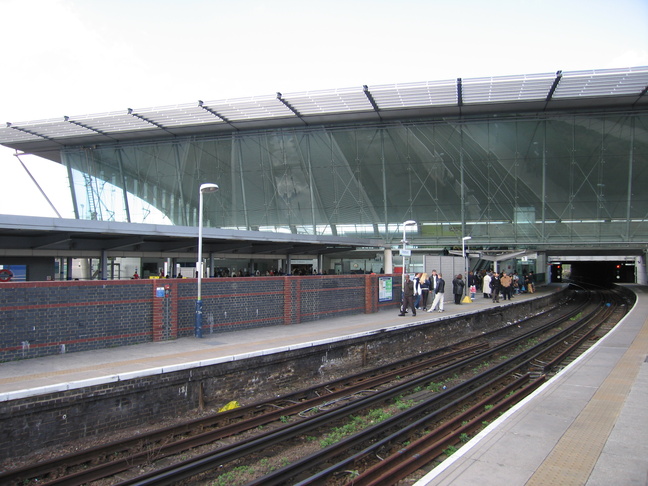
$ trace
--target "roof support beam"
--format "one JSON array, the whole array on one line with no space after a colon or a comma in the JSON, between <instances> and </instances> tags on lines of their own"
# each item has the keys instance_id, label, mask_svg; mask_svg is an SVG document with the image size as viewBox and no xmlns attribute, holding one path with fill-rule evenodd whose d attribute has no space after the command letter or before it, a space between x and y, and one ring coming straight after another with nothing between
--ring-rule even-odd
<instances>
[{"instance_id":1,"label":"roof support beam","mask_svg":"<svg viewBox=\"0 0 648 486\"><path fill-rule=\"evenodd\" d=\"M238 129L228 118L207 106L205 106L203 101L202 100L198 100L198 106L209 113L213 115L234 128L235 130L239 130Z\"/></svg>"},{"instance_id":2,"label":"roof support beam","mask_svg":"<svg viewBox=\"0 0 648 486\"><path fill-rule=\"evenodd\" d=\"M158 123L134 112L132 108L128 108L128 114L132 116L142 120L168 133L170 133L165 127Z\"/></svg>"},{"instance_id":3,"label":"roof support beam","mask_svg":"<svg viewBox=\"0 0 648 486\"><path fill-rule=\"evenodd\" d=\"M648 85L647 85L640 94L639 97L645 96L648 92Z\"/></svg>"},{"instance_id":4,"label":"roof support beam","mask_svg":"<svg viewBox=\"0 0 648 486\"><path fill-rule=\"evenodd\" d=\"M375 100L367 85L363 85L363 91L368 100L372 106L375 112L380 116L380 109Z\"/></svg>"},{"instance_id":5,"label":"roof support beam","mask_svg":"<svg viewBox=\"0 0 648 486\"><path fill-rule=\"evenodd\" d=\"M556 77L549 91L546 99L546 103L548 103L552 98L562 78L562 70L560 70L556 72Z\"/></svg>"},{"instance_id":6,"label":"roof support beam","mask_svg":"<svg viewBox=\"0 0 648 486\"><path fill-rule=\"evenodd\" d=\"M31 130L26 129L19 127L13 126L12 123L8 122L7 121L6 125L8 128L32 135L36 136L43 139L56 142L54 139Z\"/></svg>"},{"instance_id":7,"label":"roof support beam","mask_svg":"<svg viewBox=\"0 0 648 486\"><path fill-rule=\"evenodd\" d=\"M94 132L112 139L113 140L117 140L110 136L106 133L98 129L92 127L88 125L70 119L69 116L64 116L64 120L69 123L83 128Z\"/></svg>"},{"instance_id":8,"label":"roof support beam","mask_svg":"<svg viewBox=\"0 0 648 486\"><path fill-rule=\"evenodd\" d=\"M17 153L13 155L16 157L23 168L42 195L48 203L51 208L59 218L63 218L61 215L36 179L29 170L20 157Z\"/></svg>"},{"instance_id":9,"label":"roof support beam","mask_svg":"<svg viewBox=\"0 0 648 486\"><path fill-rule=\"evenodd\" d=\"M277 100L278 100L283 104L301 120L306 125L308 124L304 121L303 117L299 111L291 105L288 101L284 99L281 92L277 92L276 95Z\"/></svg>"}]
</instances>

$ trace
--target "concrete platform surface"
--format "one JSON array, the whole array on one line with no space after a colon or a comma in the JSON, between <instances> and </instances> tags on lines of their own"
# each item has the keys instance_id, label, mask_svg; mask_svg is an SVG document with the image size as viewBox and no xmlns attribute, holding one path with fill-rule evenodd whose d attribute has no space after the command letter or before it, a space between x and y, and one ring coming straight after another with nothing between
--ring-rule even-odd
<instances>
[{"instance_id":1,"label":"concrete platform surface","mask_svg":"<svg viewBox=\"0 0 648 486\"><path fill-rule=\"evenodd\" d=\"M633 286L638 298L636 306L612 331L587 352L514 408L501 417L418 482L415 486L502 486L535 486L560 485L615 486L648 485L648 288Z\"/></svg>"}]
</instances>

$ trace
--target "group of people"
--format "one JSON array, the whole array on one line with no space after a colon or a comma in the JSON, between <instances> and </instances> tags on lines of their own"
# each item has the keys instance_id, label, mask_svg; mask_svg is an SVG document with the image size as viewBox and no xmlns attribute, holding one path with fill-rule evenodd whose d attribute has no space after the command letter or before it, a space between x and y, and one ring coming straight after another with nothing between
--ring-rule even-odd
<instances>
[{"instance_id":1,"label":"group of people","mask_svg":"<svg viewBox=\"0 0 648 486\"><path fill-rule=\"evenodd\" d=\"M417 273L413 279L406 273L403 285L403 300L399 316L405 316L410 308L414 317L417 310L427 310L427 312L444 312L444 304L445 282L441 273L433 270L431 275L424 273ZM428 310L428 302L432 297L432 302ZM453 279L453 293L455 282ZM462 286L461 292L464 291Z\"/></svg>"},{"instance_id":2,"label":"group of people","mask_svg":"<svg viewBox=\"0 0 648 486\"><path fill-rule=\"evenodd\" d=\"M526 273L521 278L516 272L510 273L502 272L500 273L494 272L487 272L483 275L481 289L482 287L483 298L489 298L494 302L499 303L500 299L506 300L510 300L514 295L522 293L535 293L535 281L533 272Z\"/></svg>"},{"instance_id":3,"label":"group of people","mask_svg":"<svg viewBox=\"0 0 648 486\"><path fill-rule=\"evenodd\" d=\"M494 303L499 303L501 298L509 301L513 295L525 292L533 293L535 289L533 272L525 273L521 279L516 272L512 273L489 271L477 276L470 270L466 284L462 274L458 274L452 281L452 290L455 304L460 305L464 294L465 284L469 286L472 299L480 288L484 298L490 298ZM409 274L405 274L403 285L403 298L399 316L405 316L410 308L413 316L416 316L416 311L421 309L430 312L444 312L444 304L445 282L441 273L433 270L430 276L425 272L415 274L414 278L410 278ZM428 310L427 306L431 293L433 297L432 303Z\"/></svg>"}]
</instances>

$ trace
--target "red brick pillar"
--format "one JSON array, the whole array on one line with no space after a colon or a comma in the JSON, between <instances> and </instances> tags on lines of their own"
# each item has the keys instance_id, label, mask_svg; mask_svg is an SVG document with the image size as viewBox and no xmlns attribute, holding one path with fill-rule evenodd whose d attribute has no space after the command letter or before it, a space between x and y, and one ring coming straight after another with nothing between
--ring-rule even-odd
<instances>
[{"instance_id":1,"label":"red brick pillar","mask_svg":"<svg viewBox=\"0 0 648 486\"><path fill-rule=\"evenodd\" d=\"M371 274L369 275L365 275L365 307L364 312L365 314L374 313L378 311L378 276Z\"/></svg>"},{"instance_id":2,"label":"red brick pillar","mask_svg":"<svg viewBox=\"0 0 648 486\"><path fill-rule=\"evenodd\" d=\"M171 284L172 291L170 297L166 298L170 298L169 333L168 339L173 340L178 339L178 313L179 291L179 285L175 282Z\"/></svg>"},{"instance_id":3,"label":"red brick pillar","mask_svg":"<svg viewBox=\"0 0 648 486\"><path fill-rule=\"evenodd\" d=\"M284 298L284 324L288 325L291 324L296 324L301 322L301 304L300 300L301 280L299 277L294 277L284 277L284 290L283 294Z\"/></svg>"},{"instance_id":4,"label":"red brick pillar","mask_svg":"<svg viewBox=\"0 0 648 486\"><path fill-rule=\"evenodd\" d=\"M178 334L177 316L178 294L178 287L171 280L159 279L152 279L153 285L152 284L153 293L153 326L152 333L154 342L176 339Z\"/></svg>"}]
</instances>

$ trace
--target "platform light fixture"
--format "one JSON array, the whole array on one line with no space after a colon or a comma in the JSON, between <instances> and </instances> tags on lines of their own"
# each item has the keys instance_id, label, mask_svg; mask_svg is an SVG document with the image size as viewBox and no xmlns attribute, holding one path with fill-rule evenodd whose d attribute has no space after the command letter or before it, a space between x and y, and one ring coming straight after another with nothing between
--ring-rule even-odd
<instances>
[{"instance_id":1,"label":"platform light fixture","mask_svg":"<svg viewBox=\"0 0 648 486\"><path fill-rule=\"evenodd\" d=\"M405 273L406 261L406 255L405 257L406 249L406 242L407 244L406 236L406 232L407 226L415 225L416 221L412 220L408 220L403 223L403 228L402 251L403 262L402 273L402 298L404 298Z\"/></svg>"},{"instance_id":2,"label":"platform light fixture","mask_svg":"<svg viewBox=\"0 0 648 486\"><path fill-rule=\"evenodd\" d=\"M202 309L201 284L203 271L202 252L203 213L203 194L210 193L218 191L219 187L216 183L204 183L200 185L199 194L199 221L198 244L198 254L196 266L197 278L197 297L195 311L195 338L202 338Z\"/></svg>"},{"instance_id":3,"label":"platform light fixture","mask_svg":"<svg viewBox=\"0 0 648 486\"><path fill-rule=\"evenodd\" d=\"M469 236L466 236L462 238L462 253L464 264L464 276L465 280L464 291L464 296L467 296L468 286L468 266L466 250L466 241L470 240L473 237Z\"/></svg>"}]
</instances>

